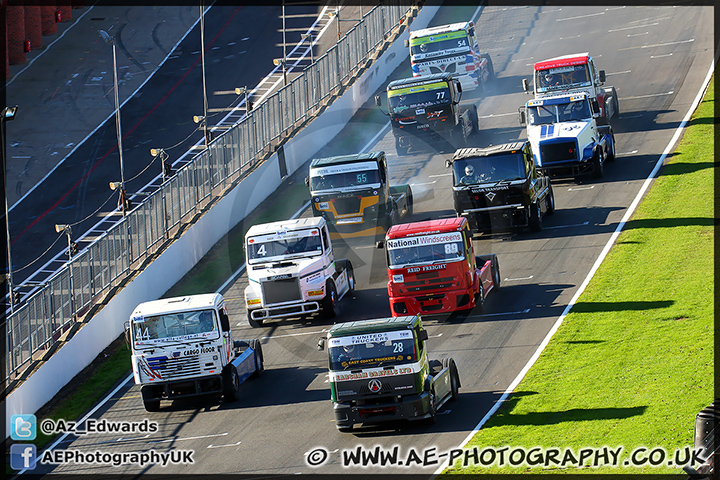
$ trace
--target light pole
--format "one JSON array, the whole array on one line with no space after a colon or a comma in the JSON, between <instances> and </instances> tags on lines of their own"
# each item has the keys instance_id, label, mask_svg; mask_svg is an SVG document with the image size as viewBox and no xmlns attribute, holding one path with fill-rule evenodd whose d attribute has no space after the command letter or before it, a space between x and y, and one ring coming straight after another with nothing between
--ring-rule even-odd
<instances>
[{"instance_id":1,"label":"light pole","mask_svg":"<svg viewBox=\"0 0 720 480\"><path fill-rule=\"evenodd\" d=\"M70 225L64 224L55 224L55 231L58 233L64 233L67 235L68 245L68 263L70 271L69 280L70 308L73 316L75 315L74 302L73 268L72 255L77 252L77 245L72 241L71 236L72 231Z\"/></svg>"},{"instance_id":2,"label":"light pole","mask_svg":"<svg viewBox=\"0 0 720 480\"><path fill-rule=\"evenodd\" d=\"M252 109L252 105L249 100L249 94L248 90L246 86L242 87L236 87L234 91L235 91L236 95L244 95L246 113L249 113Z\"/></svg>"},{"instance_id":3,"label":"light pole","mask_svg":"<svg viewBox=\"0 0 720 480\"><path fill-rule=\"evenodd\" d=\"M304 42L304 40L308 40L310 44L310 48L311 64L315 63L314 62L313 49L313 35L309 33L304 33L306 34L301 34L301 38Z\"/></svg>"},{"instance_id":4,"label":"light pole","mask_svg":"<svg viewBox=\"0 0 720 480\"><path fill-rule=\"evenodd\" d=\"M120 164L120 176L121 174L120 186L121 198L122 194L125 190L124 173L124 166L122 140L121 124L119 98L119 93L117 73L116 43L114 36L109 35L105 30L99 30L99 34L104 41L112 45L113 63L114 92L115 106L116 131ZM126 213L124 198L122 198L122 212L124 218Z\"/></svg>"},{"instance_id":5,"label":"light pole","mask_svg":"<svg viewBox=\"0 0 720 480\"><path fill-rule=\"evenodd\" d=\"M162 148L158 149L152 148L149 153L154 157L160 157L162 178L162 183L164 183L167 177L171 176L171 165L165 161L170 157Z\"/></svg>"},{"instance_id":6,"label":"light pole","mask_svg":"<svg viewBox=\"0 0 720 480\"><path fill-rule=\"evenodd\" d=\"M202 82L203 88L203 124L205 143L205 147L207 148L209 142L208 135L207 122L208 108L206 82L205 61L204 23L204 8L202 0L200 3L200 23L201 45Z\"/></svg>"},{"instance_id":7,"label":"light pole","mask_svg":"<svg viewBox=\"0 0 720 480\"><path fill-rule=\"evenodd\" d=\"M0 121L0 147L2 150L3 172L4 191L5 197L5 210L6 232L7 250L8 270L7 279L10 299L11 313L14 313L15 301L14 296L12 274L12 267L9 224L9 213L7 195L7 167L5 145L5 123L14 119L18 109L17 105L10 107L4 107Z\"/></svg>"}]
</instances>

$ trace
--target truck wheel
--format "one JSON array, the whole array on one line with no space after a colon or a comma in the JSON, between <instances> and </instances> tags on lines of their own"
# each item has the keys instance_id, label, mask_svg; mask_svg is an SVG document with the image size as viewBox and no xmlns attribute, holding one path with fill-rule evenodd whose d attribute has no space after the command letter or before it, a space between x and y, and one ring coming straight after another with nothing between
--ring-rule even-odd
<instances>
[{"instance_id":1,"label":"truck wheel","mask_svg":"<svg viewBox=\"0 0 720 480\"><path fill-rule=\"evenodd\" d=\"M429 412L428 423L433 424L437 423L436 422L437 411L436 404L436 398L435 391L434 387L431 387L429 395Z\"/></svg>"},{"instance_id":2,"label":"truck wheel","mask_svg":"<svg viewBox=\"0 0 720 480\"><path fill-rule=\"evenodd\" d=\"M412 192L409 186L408 185L407 194L407 200L406 209L407 207L406 217L411 217L413 213L413 197Z\"/></svg>"},{"instance_id":3,"label":"truck wheel","mask_svg":"<svg viewBox=\"0 0 720 480\"><path fill-rule=\"evenodd\" d=\"M477 108L474 104L471 110L472 131L471 135L475 136L479 136L479 119L477 111Z\"/></svg>"},{"instance_id":4,"label":"truck wheel","mask_svg":"<svg viewBox=\"0 0 720 480\"><path fill-rule=\"evenodd\" d=\"M351 263L348 259L345 263L345 266L347 274L348 288L348 292L346 293L350 293L354 292L355 282L354 271Z\"/></svg>"},{"instance_id":5,"label":"truck wheel","mask_svg":"<svg viewBox=\"0 0 720 480\"><path fill-rule=\"evenodd\" d=\"M476 309L479 313L483 313L484 311L485 297L485 293L483 285L481 279L478 279L478 291L476 299Z\"/></svg>"},{"instance_id":6,"label":"truck wheel","mask_svg":"<svg viewBox=\"0 0 720 480\"><path fill-rule=\"evenodd\" d=\"M409 147L407 146L401 146L399 140L396 136L395 141L396 149L398 156L404 156L408 154L408 151Z\"/></svg>"},{"instance_id":7,"label":"truck wheel","mask_svg":"<svg viewBox=\"0 0 720 480\"><path fill-rule=\"evenodd\" d=\"M494 287L496 290L500 288L501 278L499 268L499 263L496 256L494 256L492 261L493 275L493 279Z\"/></svg>"},{"instance_id":8,"label":"truck wheel","mask_svg":"<svg viewBox=\"0 0 720 480\"><path fill-rule=\"evenodd\" d=\"M156 412L160 410L160 400L156 398L153 394L153 390L147 386L143 386L141 389L141 394L143 402L144 408L149 412Z\"/></svg>"},{"instance_id":9,"label":"truck wheel","mask_svg":"<svg viewBox=\"0 0 720 480\"><path fill-rule=\"evenodd\" d=\"M596 150L593 155L592 160L592 176L597 179L603 177L604 172L604 168L603 161L601 157L600 152Z\"/></svg>"},{"instance_id":10,"label":"truck wheel","mask_svg":"<svg viewBox=\"0 0 720 480\"><path fill-rule=\"evenodd\" d=\"M255 371L251 376L252 378L256 378L262 375L264 368L264 359L261 344L258 339L254 339L250 341L250 346L254 352L255 360L257 367Z\"/></svg>"},{"instance_id":11,"label":"truck wheel","mask_svg":"<svg viewBox=\"0 0 720 480\"><path fill-rule=\"evenodd\" d=\"M258 320L254 320L252 317L251 312L247 311L247 316L249 325L253 328L257 328L261 327L263 323L263 319Z\"/></svg>"},{"instance_id":12,"label":"truck wheel","mask_svg":"<svg viewBox=\"0 0 720 480\"><path fill-rule=\"evenodd\" d=\"M483 53L482 52L481 57L487 60L487 68L488 74L487 81L489 82L495 79L495 74L493 65L491 57L489 53Z\"/></svg>"},{"instance_id":13,"label":"truck wheel","mask_svg":"<svg viewBox=\"0 0 720 480\"><path fill-rule=\"evenodd\" d=\"M551 215L555 212L555 208L554 193L552 186L550 184L549 188L549 192L546 198L547 204L546 215Z\"/></svg>"},{"instance_id":14,"label":"truck wheel","mask_svg":"<svg viewBox=\"0 0 720 480\"><path fill-rule=\"evenodd\" d=\"M325 297L321 300L322 307L322 311L324 318L329 319L337 317L337 293L335 285L333 281L329 280L327 284Z\"/></svg>"},{"instance_id":15,"label":"truck wheel","mask_svg":"<svg viewBox=\"0 0 720 480\"><path fill-rule=\"evenodd\" d=\"M610 134L611 138L609 148L609 150L606 157L606 161L608 162L612 162L615 160L616 156L616 147L615 143L614 134L612 133Z\"/></svg>"},{"instance_id":16,"label":"truck wheel","mask_svg":"<svg viewBox=\"0 0 720 480\"><path fill-rule=\"evenodd\" d=\"M452 358L445 358L443 361L443 368L449 368L450 372L451 390L451 400L457 400L459 393L460 383L459 376L455 362Z\"/></svg>"},{"instance_id":17,"label":"truck wheel","mask_svg":"<svg viewBox=\"0 0 720 480\"><path fill-rule=\"evenodd\" d=\"M235 401L239 399L239 393L240 383L238 374L236 370L232 365L228 365L225 370L223 374L223 393L225 401Z\"/></svg>"},{"instance_id":18,"label":"truck wheel","mask_svg":"<svg viewBox=\"0 0 720 480\"><path fill-rule=\"evenodd\" d=\"M543 226L542 223L542 213L540 209L540 205L536 202L530 205L530 211L529 226L532 232L536 232L541 231Z\"/></svg>"}]
</instances>

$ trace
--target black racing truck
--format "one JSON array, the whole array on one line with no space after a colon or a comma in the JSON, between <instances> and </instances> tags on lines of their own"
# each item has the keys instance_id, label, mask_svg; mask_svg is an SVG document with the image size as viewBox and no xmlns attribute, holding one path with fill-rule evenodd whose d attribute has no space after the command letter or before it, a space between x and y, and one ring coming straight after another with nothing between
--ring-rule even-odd
<instances>
[{"instance_id":1,"label":"black racing truck","mask_svg":"<svg viewBox=\"0 0 720 480\"><path fill-rule=\"evenodd\" d=\"M398 155L406 155L410 147L429 144L444 151L452 151L467 145L467 139L478 130L478 117L476 105L460 108L462 89L458 80L448 73L422 77L401 79L393 81L387 85L386 90L388 105L388 112L382 112L390 117ZM376 106L381 107L382 102L379 94L375 98Z\"/></svg>"},{"instance_id":2,"label":"black racing truck","mask_svg":"<svg viewBox=\"0 0 720 480\"><path fill-rule=\"evenodd\" d=\"M310 190L313 215L325 217L331 230L331 236L341 234L345 237L372 235L384 235L389 228L400 220L411 216L413 208L413 197L410 185L390 186L386 156L384 150L366 153L313 159L310 164L309 175L305 181Z\"/></svg>"},{"instance_id":3,"label":"black racing truck","mask_svg":"<svg viewBox=\"0 0 720 480\"><path fill-rule=\"evenodd\" d=\"M446 161L446 165L452 168L454 208L458 216L467 217L473 232L484 233L496 233L528 227L533 231L541 230L544 216L554 213L555 207L553 190L549 177L540 175L535 164L530 141L503 144L484 148L466 148L457 150L452 159Z\"/></svg>"},{"instance_id":4,"label":"black racing truck","mask_svg":"<svg viewBox=\"0 0 720 480\"><path fill-rule=\"evenodd\" d=\"M318 348L322 350L327 342L331 395L337 429L342 432L349 432L355 424L374 424L399 420L427 420L434 422L438 411L448 399L457 399L460 382L457 366L451 357L440 360L428 360L427 342L428 334L422 325L420 317L415 315L348 322L334 325L318 343Z\"/></svg>"}]
</instances>

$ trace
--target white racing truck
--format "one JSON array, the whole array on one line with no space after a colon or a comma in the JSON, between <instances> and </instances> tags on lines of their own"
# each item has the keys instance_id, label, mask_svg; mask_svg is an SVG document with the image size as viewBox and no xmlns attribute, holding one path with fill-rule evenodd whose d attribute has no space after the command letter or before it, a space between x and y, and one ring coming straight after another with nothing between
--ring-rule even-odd
<instances>
[{"instance_id":1,"label":"white racing truck","mask_svg":"<svg viewBox=\"0 0 720 480\"><path fill-rule=\"evenodd\" d=\"M260 375L264 368L262 349L258 340L233 341L229 320L222 295L215 293L163 299L142 303L136 307L125 327L125 338L131 350L131 360L135 385L141 385L142 402L147 411L159 411L161 401L201 395L223 394L226 400L237 400L240 384L248 378Z\"/></svg>"},{"instance_id":2,"label":"white racing truck","mask_svg":"<svg viewBox=\"0 0 720 480\"><path fill-rule=\"evenodd\" d=\"M475 26L473 22L461 22L452 24L431 27L410 32L410 38L404 42L409 49L413 77L427 76L433 74L450 73L461 82L463 91L470 91L479 87L483 87L494 78L494 72L491 56L487 53L480 53L475 34Z\"/></svg>"},{"instance_id":3,"label":"white racing truck","mask_svg":"<svg viewBox=\"0 0 720 480\"><path fill-rule=\"evenodd\" d=\"M335 260L326 221L323 217L312 217L255 225L248 230L245 239L245 245L248 285L245 290L245 298L248 322L253 327L260 327L265 320L284 317L308 315L322 310L324 318L334 318L337 314L339 301L354 290L355 279L351 262L347 259Z\"/></svg>"},{"instance_id":4,"label":"white racing truck","mask_svg":"<svg viewBox=\"0 0 720 480\"><path fill-rule=\"evenodd\" d=\"M596 99L601 113L597 119L599 124L609 124L610 119L619 115L619 103L616 88L604 85L606 79L605 70L597 70L593 58L586 52L561 56L535 63L533 79L533 91L535 99L545 97L585 92L592 98ZM527 79L523 79L523 89L529 93L529 84Z\"/></svg>"},{"instance_id":5,"label":"white racing truck","mask_svg":"<svg viewBox=\"0 0 720 480\"><path fill-rule=\"evenodd\" d=\"M526 125L528 138L534 153L536 166L546 175L550 173L565 173L575 177L590 172L595 179L603 176L605 162L615 160L615 140L611 125L597 125L597 119L601 116L596 98L590 98L586 92L575 94L545 97L528 101L519 111L521 125Z\"/></svg>"}]
</instances>

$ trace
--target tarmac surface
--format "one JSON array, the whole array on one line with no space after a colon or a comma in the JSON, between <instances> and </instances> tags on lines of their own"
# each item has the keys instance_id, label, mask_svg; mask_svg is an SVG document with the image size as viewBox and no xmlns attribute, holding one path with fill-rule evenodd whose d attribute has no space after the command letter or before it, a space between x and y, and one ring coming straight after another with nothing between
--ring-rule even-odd
<instances>
[{"instance_id":1,"label":"tarmac surface","mask_svg":"<svg viewBox=\"0 0 720 480\"><path fill-rule=\"evenodd\" d=\"M113 117L115 108L112 46L104 41L98 33L102 29L116 39L119 101L121 105L138 90L159 67L173 49L200 20L200 6L103 6L97 5L74 9L72 20L58 24L58 34L43 37L45 47L29 52L25 63L9 67L10 76L6 81L6 104L19 106L15 120L6 124L7 139L6 143L7 153L6 181L8 206L12 212L13 206L24 196L28 195L43 178L69 155L79 143L107 119Z\"/></svg>"}]
</instances>

